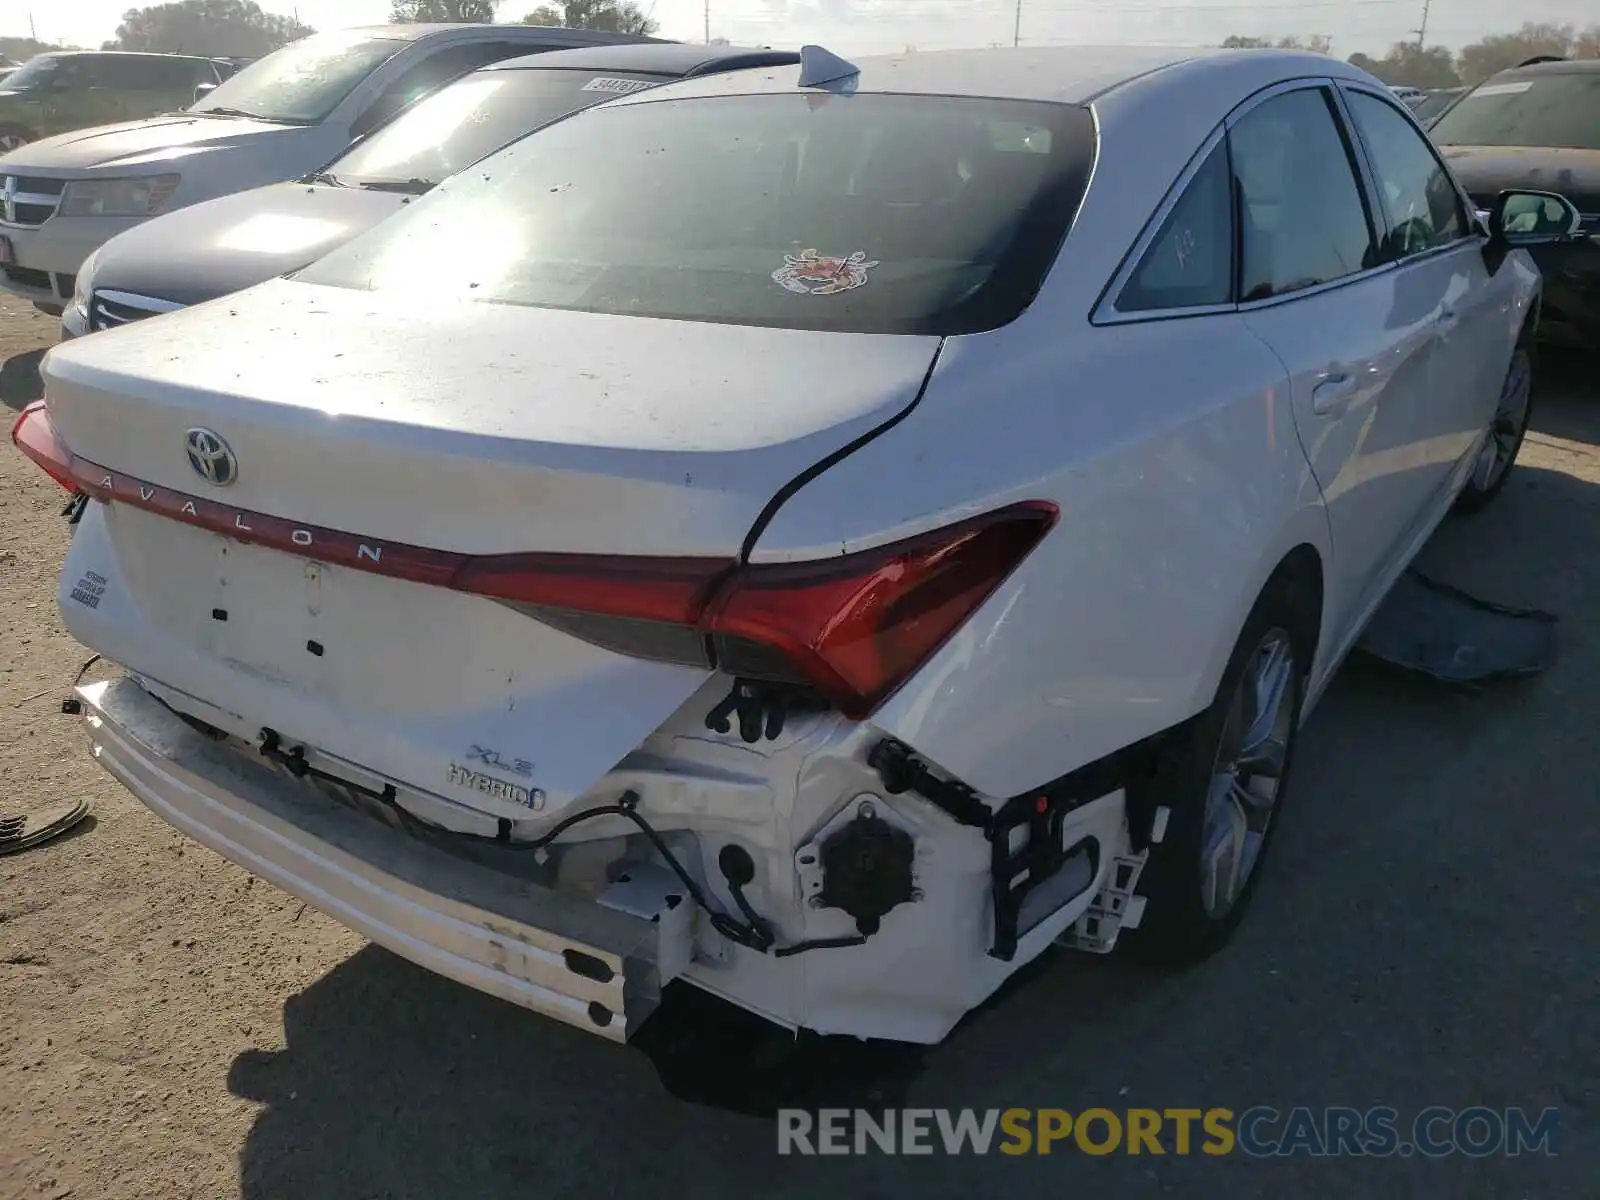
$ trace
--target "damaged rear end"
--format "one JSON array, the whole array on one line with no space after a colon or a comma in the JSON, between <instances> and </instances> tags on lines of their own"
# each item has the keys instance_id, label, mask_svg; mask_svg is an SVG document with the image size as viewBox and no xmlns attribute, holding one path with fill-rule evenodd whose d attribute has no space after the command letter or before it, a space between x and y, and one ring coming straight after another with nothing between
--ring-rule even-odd
<instances>
[{"instance_id":1,"label":"damaged rear end","mask_svg":"<svg viewBox=\"0 0 1600 1200\"><path fill-rule=\"evenodd\" d=\"M947 335L1010 318L1038 287L1017 266L1069 220L1088 171L1093 122L1066 106L872 97L868 122L783 94L595 110L503 152L477 180L451 184L294 279L56 349L45 362L46 400L18 419L17 445L85 502L61 584L60 607L74 636L130 668L130 680L80 689L98 758L176 827L398 952L458 980L572 1023L625 1039L679 976L788 1026L930 1042L1085 911L1112 870L1124 818L1114 782L1076 780L1058 796L978 797L875 728L871 716L986 602L1056 523L1053 504L1024 500L920 535L813 562L752 563L749 551L789 493L911 413ZM906 144L947 156L954 205L972 169L988 169L989 219L899 228L926 199L931 161L905 162ZM806 184L846 193L828 250L798 247L778 230ZM864 229L918 242L921 259L853 250ZM605 162L584 163L592 117L611 121ZM737 116L749 140L730 149L720 131ZM419 275L417 243L436 251Z\"/></svg>"}]
</instances>

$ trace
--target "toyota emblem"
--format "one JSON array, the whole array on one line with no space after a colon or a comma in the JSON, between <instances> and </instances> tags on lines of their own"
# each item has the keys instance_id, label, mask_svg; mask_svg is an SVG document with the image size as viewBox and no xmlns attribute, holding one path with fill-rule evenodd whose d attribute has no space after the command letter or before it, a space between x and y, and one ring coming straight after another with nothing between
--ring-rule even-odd
<instances>
[{"instance_id":1,"label":"toyota emblem","mask_svg":"<svg viewBox=\"0 0 1600 1200\"><path fill-rule=\"evenodd\" d=\"M209 429L197 427L187 430L185 442L187 457L194 471L208 482L216 486L227 486L235 482L238 472L237 461L231 449L220 435Z\"/></svg>"}]
</instances>

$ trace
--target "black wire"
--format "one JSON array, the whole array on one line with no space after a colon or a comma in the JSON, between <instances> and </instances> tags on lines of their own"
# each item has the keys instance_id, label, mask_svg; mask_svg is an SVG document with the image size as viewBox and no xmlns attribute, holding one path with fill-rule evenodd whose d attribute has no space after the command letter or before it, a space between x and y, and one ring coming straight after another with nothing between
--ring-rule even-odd
<instances>
[{"instance_id":1,"label":"black wire","mask_svg":"<svg viewBox=\"0 0 1600 1200\"><path fill-rule=\"evenodd\" d=\"M516 851L536 851L547 847L565 831L582 822L605 816L619 816L628 819L643 833L680 881L694 903L706 913L714 929L735 943L766 953L772 947L773 937L758 924L745 925L732 916L713 907L705 893L688 873L660 835L636 810L639 795L629 789L617 804L598 806L567 816L538 838L513 841L451 829L411 813L393 795L372 793L398 815L404 825L424 828L433 833L493 844Z\"/></svg>"},{"instance_id":2,"label":"black wire","mask_svg":"<svg viewBox=\"0 0 1600 1200\"><path fill-rule=\"evenodd\" d=\"M75 688L80 682L89 669L101 660L101 655L95 654L88 659L80 668L75 678L72 686Z\"/></svg>"},{"instance_id":3,"label":"black wire","mask_svg":"<svg viewBox=\"0 0 1600 1200\"><path fill-rule=\"evenodd\" d=\"M818 939L797 943L793 945L776 948L773 952L774 956L779 958L792 956L816 949L833 948L842 948L863 945L869 940L864 936L858 934L834 938Z\"/></svg>"}]
</instances>

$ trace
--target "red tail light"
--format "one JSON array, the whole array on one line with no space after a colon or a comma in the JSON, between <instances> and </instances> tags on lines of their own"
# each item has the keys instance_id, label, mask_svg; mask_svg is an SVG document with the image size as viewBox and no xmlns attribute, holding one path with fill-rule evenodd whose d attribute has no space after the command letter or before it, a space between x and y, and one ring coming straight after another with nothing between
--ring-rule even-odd
<instances>
[{"instance_id":1,"label":"red tail light","mask_svg":"<svg viewBox=\"0 0 1600 1200\"><path fill-rule=\"evenodd\" d=\"M73 478L71 470L72 456L56 435L41 399L30 404L21 411L14 424L11 434L14 443L22 453L31 459L64 488L74 492L82 490Z\"/></svg>"},{"instance_id":2,"label":"red tail light","mask_svg":"<svg viewBox=\"0 0 1600 1200\"><path fill-rule=\"evenodd\" d=\"M1029 501L906 541L828 561L749 566L734 574L712 600L701 623L712 636L720 670L757 678L775 675L812 683L849 717L865 717L918 669L1026 557L1056 522L1055 505Z\"/></svg>"},{"instance_id":3,"label":"red tail light","mask_svg":"<svg viewBox=\"0 0 1600 1200\"><path fill-rule=\"evenodd\" d=\"M356 534L310 526L145 484L73 456L56 435L42 401L24 408L11 433L19 449L67 489L80 492L73 468L99 500L128 504L232 537L353 569L499 599L567 632L630 656L711 667L742 677L811 685L851 718L865 718L932 656L1040 542L1057 520L1057 507L1045 501L1023 502L888 546L822 561L739 566L733 559L637 557L542 553L474 556L408 545L370 542Z\"/></svg>"},{"instance_id":4,"label":"red tail light","mask_svg":"<svg viewBox=\"0 0 1600 1200\"><path fill-rule=\"evenodd\" d=\"M544 621L625 654L718 668L736 676L813 685L849 717L864 718L920 667L1026 557L1055 523L1058 510L1046 502L1027 502L881 548L824 561L737 567L727 560L595 558L590 556L526 555L468 560L451 586L513 602Z\"/></svg>"}]
</instances>

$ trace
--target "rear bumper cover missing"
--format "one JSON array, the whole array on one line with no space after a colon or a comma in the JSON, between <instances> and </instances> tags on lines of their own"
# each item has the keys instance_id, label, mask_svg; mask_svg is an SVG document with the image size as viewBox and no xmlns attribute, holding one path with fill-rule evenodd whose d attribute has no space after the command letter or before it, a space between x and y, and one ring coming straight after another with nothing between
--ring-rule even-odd
<instances>
[{"instance_id":1,"label":"rear bumper cover missing","mask_svg":"<svg viewBox=\"0 0 1600 1200\"><path fill-rule=\"evenodd\" d=\"M416 840L201 735L131 679L78 687L96 760L156 814L195 840L410 961L458 982L622 1043L631 1036L660 1000L659 927L644 918L571 898Z\"/></svg>"}]
</instances>

